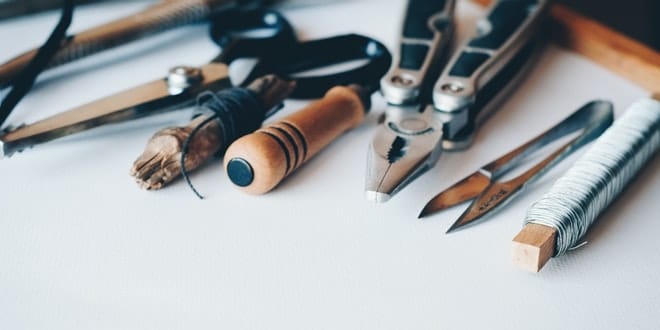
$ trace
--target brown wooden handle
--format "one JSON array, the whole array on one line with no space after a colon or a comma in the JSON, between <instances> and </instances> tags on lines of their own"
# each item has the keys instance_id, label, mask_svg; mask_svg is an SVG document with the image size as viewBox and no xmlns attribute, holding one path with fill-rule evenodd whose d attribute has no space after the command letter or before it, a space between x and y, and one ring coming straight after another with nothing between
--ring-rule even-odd
<instances>
[{"instance_id":1,"label":"brown wooden handle","mask_svg":"<svg viewBox=\"0 0 660 330\"><path fill-rule=\"evenodd\" d=\"M345 87L341 86L332 88L322 99L311 104L307 107L277 122L262 128L254 133L240 138L229 147L225 155L225 167L230 180L242 190L252 194L262 194L271 190L288 175L321 150L344 132L359 125L363 120L365 113L365 106L360 96L360 91L353 87Z\"/></svg>"}]
</instances>

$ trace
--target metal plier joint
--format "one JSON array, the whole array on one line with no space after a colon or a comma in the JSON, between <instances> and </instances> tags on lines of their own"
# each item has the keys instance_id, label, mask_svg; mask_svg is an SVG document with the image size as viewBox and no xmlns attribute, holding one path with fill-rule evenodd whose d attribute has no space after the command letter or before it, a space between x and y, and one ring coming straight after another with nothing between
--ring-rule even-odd
<instances>
[{"instance_id":1,"label":"metal plier joint","mask_svg":"<svg viewBox=\"0 0 660 330\"><path fill-rule=\"evenodd\" d=\"M478 21L475 34L453 53L447 64L443 67L444 58L449 57L454 31L454 14L455 0L432 1L420 0L409 0L401 37L398 61L381 82L381 90L388 103L383 122L378 128L369 149L365 191L368 199L380 202L387 201L395 193L436 164L443 150L459 150L468 147L478 125L508 96L530 64L539 43L535 36L548 0L501 0L495 1L484 18Z\"/></svg>"}]
</instances>

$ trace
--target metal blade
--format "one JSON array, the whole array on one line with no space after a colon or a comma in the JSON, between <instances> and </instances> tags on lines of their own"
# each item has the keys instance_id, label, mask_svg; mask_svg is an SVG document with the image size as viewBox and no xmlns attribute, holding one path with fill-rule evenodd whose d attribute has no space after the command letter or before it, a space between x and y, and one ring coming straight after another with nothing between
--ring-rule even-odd
<instances>
[{"instance_id":1,"label":"metal blade","mask_svg":"<svg viewBox=\"0 0 660 330\"><path fill-rule=\"evenodd\" d=\"M2 149L0 155L8 156L15 152L19 151L37 144L49 141L106 124L120 122L140 118L159 113L180 108L194 104L196 95L203 90L216 90L230 86L226 64L212 63L199 68L202 78L195 84L186 88L174 90L171 84L165 79L156 80L142 85L58 114L29 125L22 126L5 134L0 137Z\"/></svg>"},{"instance_id":2,"label":"metal blade","mask_svg":"<svg viewBox=\"0 0 660 330\"><path fill-rule=\"evenodd\" d=\"M419 113L420 106L389 106L386 111L386 119L378 128L369 149L365 190L367 199L378 202L384 202L410 182L430 168L436 163L442 150L440 142L442 138L442 124L433 117L433 107L425 107L422 114Z\"/></svg>"},{"instance_id":3,"label":"metal blade","mask_svg":"<svg viewBox=\"0 0 660 330\"><path fill-rule=\"evenodd\" d=\"M480 171L478 171L458 182L447 189L441 192L429 201L423 209L418 217L421 218L444 209L448 208L475 198L488 187L491 182L490 177Z\"/></svg>"},{"instance_id":4,"label":"metal blade","mask_svg":"<svg viewBox=\"0 0 660 330\"><path fill-rule=\"evenodd\" d=\"M592 141L602 134L613 121L613 107L611 103L602 101L593 101L582 107L572 115L545 133L486 166L482 169L489 173L489 169L495 171L509 168L505 163L513 161L517 163L521 157L529 153L525 148L535 149L575 130L580 124L585 127L582 133L518 176L505 182L495 182L489 185L452 226L447 232L451 232L478 220L486 214L501 208L514 197L522 192L524 187L532 183L569 155L586 144Z\"/></svg>"},{"instance_id":5,"label":"metal blade","mask_svg":"<svg viewBox=\"0 0 660 330\"><path fill-rule=\"evenodd\" d=\"M448 230L447 233L449 233L473 223L478 220L483 218L487 214L505 205L507 201L518 192L519 192L524 182L517 181L513 182L509 181L503 183L497 182L490 184L483 192L468 208Z\"/></svg>"}]
</instances>

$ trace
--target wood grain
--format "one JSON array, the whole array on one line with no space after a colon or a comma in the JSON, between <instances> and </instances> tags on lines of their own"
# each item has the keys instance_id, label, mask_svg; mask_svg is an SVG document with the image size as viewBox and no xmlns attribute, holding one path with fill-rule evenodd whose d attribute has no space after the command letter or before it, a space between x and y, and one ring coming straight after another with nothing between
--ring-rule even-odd
<instances>
[{"instance_id":1,"label":"wood grain","mask_svg":"<svg viewBox=\"0 0 660 330\"><path fill-rule=\"evenodd\" d=\"M343 133L361 123L365 114L365 106L358 91L353 87L335 87L328 91L324 97L305 108L238 140L230 146L225 155L225 167L230 178L241 190L251 194L262 194L271 190L287 176L320 151ZM249 167L251 172L251 179L241 184L229 166L233 163Z\"/></svg>"},{"instance_id":2,"label":"wood grain","mask_svg":"<svg viewBox=\"0 0 660 330\"><path fill-rule=\"evenodd\" d=\"M539 272L543 266L547 263L554 254L556 241L556 237L557 231L553 228L536 224L527 224L516 236L513 240L512 251L512 259L514 264L520 268L532 272Z\"/></svg>"},{"instance_id":3,"label":"wood grain","mask_svg":"<svg viewBox=\"0 0 660 330\"><path fill-rule=\"evenodd\" d=\"M617 32L594 20L584 16L561 4L552 4L550 10L550 35L555 42L586 57L649 91L657 90L660 86L660 53L645 45ZM493 0L472 0L480 5L488 6Z\"/></svg>"}]
</instances>

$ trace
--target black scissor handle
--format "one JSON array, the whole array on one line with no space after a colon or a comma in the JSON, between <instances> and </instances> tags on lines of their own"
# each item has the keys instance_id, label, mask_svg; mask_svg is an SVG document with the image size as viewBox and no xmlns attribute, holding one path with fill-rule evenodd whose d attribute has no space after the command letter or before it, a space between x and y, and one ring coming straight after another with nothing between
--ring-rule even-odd
<instances>
[{"instance_id":1,"label":"black scissor handle","mask_svg":"<svg viewBox=\"0 0 660 330\"><path fill-rule=\"evenodd\" d=\"M212 61L215 62L230 63L238 58L261 57L276 49L285 48L289 45L297 43L295 33L291 25L280 13L271 10L255 9L253 10L233 10L225 11L213 17L210 29L210 34L213 41L222 48L222 53Z\"/></svg>"},{"instance_id":2,"label":"black scissor handle","mask_svg":"<svg viewBox=\"0 0 660 330\"><path fill-rule=\"evenodd\" d=\"M261 61L246 80L248 82L255 78L268 73L273 73L285 78L296 80L298 86L290 97L304 99L322 97L330 88L340 85L358 84L372 88L377 88L380 79L388 70L392 61L391 54L384 45L374 39L365 36L354 34L348 34L328 38L304 42L277 49ZM304 76L296 76L296 73L313 70L360 60L366 61L365 63L347 70L327 74Z\"/></svg>"}]
</instances>

